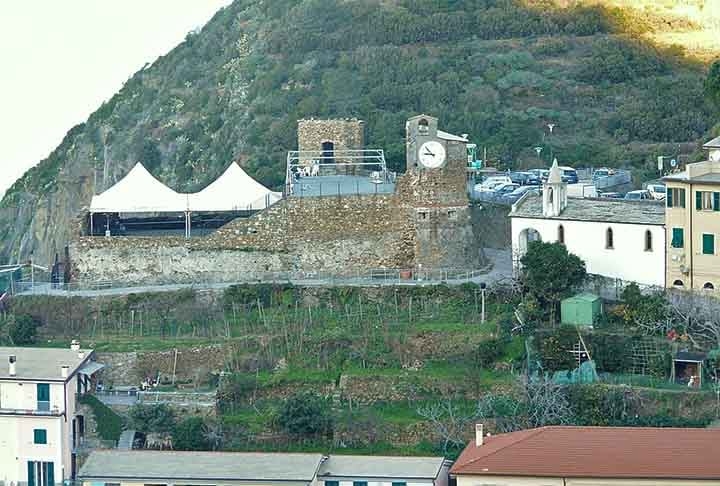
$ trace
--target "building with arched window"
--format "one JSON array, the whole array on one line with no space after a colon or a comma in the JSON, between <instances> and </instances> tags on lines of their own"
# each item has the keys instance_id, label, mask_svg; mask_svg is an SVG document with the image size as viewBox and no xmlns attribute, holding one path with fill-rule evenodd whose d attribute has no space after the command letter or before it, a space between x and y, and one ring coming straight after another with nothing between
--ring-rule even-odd
<instances>
[{"instance_id":1,"label":"building with arched window","mask_svg":"<svg viewBox=\"0 0 720 486\"><path fill-rule=\"evenodd\" d=\"M662 204L650 201L630 201L619 199L601 198L597 199L568 197L567 183L563 182L555 162L543 189L543 196L528 195L514 205L510 214L513 256L516 267L532 240L563 243L569 251L583 259L589 273L611 278L657 286L665 286L665 236L664 217L665 209Z\"/></svg>"},{"instance_id":2,"label":"building with arched window","mask_svg":"<svg viewBox=\"0 0 720 486\"><path fill-rule=\"evenodd\" d=\"M686 289L711 291L715 290L712 282L720 282L720 249L717 242L720 237L720 136L706 143L703 147L709 152L707 161L687 164L683 171L671 174L663 178L666 185L667 268L667 282L684 281Z\"/></svg>"}]
</instances>

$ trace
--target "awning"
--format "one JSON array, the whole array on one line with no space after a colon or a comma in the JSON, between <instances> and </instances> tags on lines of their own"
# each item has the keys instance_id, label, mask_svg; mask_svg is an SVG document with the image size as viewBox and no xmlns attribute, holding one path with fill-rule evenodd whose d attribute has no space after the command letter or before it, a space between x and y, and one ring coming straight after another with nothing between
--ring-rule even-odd
<instances>
[{"instance_id":1,"label":"awning","mask_svg":"<svg viewBox=\"0 0 720 486\"><path fill-rule=\"evenodd\" d=\"M106 365L92 361L90 361L83 365L78 371L79 373L87 376L91 376L105 367Z\"/></svg>"}]
</instances>

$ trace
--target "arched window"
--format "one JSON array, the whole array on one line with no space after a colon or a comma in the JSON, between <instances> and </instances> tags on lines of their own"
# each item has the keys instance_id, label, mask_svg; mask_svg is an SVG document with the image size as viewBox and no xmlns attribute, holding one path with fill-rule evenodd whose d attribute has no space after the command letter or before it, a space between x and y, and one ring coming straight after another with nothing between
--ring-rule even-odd
<instances>
[{"instance_id":1,"label":"arched window","mask_svg":"<svg viewBox=\"0 0 720 486\"><path fill-rule=\"evenodd\" d=\"M606 249L613 249L614 247L614 237L612 228L608 228L606 231Z\"/></svg>"},{"instance_id":2,"label":"arched window","mask_svg":"<svg viewBox=\"0 0 720 486\"><path fill-rule=\"evenodd\" d=\"M646 230L645 235L644 243L644 247L645 251L653 251L653 248L652 233L650 230Z\"/></svg>"},{"instance_id":3,"label":"arched window","mask_svg":"<svg viewBox=\"0 0 720 486\"><path fill-rule=\"evenodd\" d=\"M429 131L429 124L428 120L423 118L423 119L419 120L418 125L418 132L421 134L427 134Z\"/></svg>"},{"instance_id":4,"label":"arched window","mask_svg":"<svg viewBox=\"0 0 720 486\"><path fill-rule=\"evenodd\" d=\"M707 282L703 285L703 289L706 290L714 290L714 286L712 283L708 282Z\"/></svg>"},{"instance_id":5,"label":"arched window","mask_svg":"<svg viewBox=\"0 0 720 486\"><path fill-rule=\"evenodd\" d=\"M558 228L558 236L557 238L559 243L564 244L565 242L565 234L564 227L563 225L559 225Z\"/></svg>"},{"instance_id":6,"label":"arched window","mask_svg":"<svg viewBox=\"0 0 720 486\"><path fill-rule=\"evenodd\" d=\"M548 191L548 202L551 206L553 203L553 189L552 187L548 187L546 190Z\"/></svg>"},{"instance_id":7,"label":"arched window","mask_svg":"<svg viewBox=\"0 0 720 486\"><path fill-rule=\"evenodd\" d=\"M673 287L678 288L683 288L684 286L682 280L675 280L673 283Z\"/></svg>"}]
</instances>

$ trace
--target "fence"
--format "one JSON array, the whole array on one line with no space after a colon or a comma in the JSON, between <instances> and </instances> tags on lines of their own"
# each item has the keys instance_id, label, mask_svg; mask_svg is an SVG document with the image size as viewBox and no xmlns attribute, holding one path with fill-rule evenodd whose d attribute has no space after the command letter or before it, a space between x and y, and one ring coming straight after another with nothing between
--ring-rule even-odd
<instances>
[{"instance_id":1,"label":"fence","mask_svg":"<svg viewBox=\"0 0 720 486\"><path fill-rule=\"evenodd\" d=\"M235 277L199 278L190 282L177 283L171 282L148 284L140 284L136 282L118 281L98 281L61 283L20 281L14 284L15 295L48 295L102 293L115 294L184 289L208 290L221 289L234 285L268 283L280 284L285 283L298 285L321 286L416 285L458 284L481 281L488 269L471 270L451 269L385 269L379 268L341 275L321 272L268 272L252 278L238 273Z\"/></svg>"},{"instance_id":2,"label":"fence","mask_svg":"<svg viewBox=\"0 0 720 486\"><path fill-rule=\"evenodd\" d=\"M181 406L214 407L216 400L216 392L174 392L152 391L144 391L133 388L127 389L109 390L97 391L95 394L100 401L109 406L131 406L137 404L167 404Z\"/></svg>"}]
</instances>

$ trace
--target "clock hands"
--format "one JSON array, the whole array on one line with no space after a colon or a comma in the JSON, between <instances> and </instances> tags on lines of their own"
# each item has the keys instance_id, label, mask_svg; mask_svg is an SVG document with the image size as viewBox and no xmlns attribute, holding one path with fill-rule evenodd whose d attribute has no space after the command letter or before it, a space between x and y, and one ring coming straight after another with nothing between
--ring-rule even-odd
<instances>
[{"instance_id":1,"label":"clock hands","mask_svg":"<svg viewBox=\"0 0 720 486\"><path fill-rule=\"evenodd\" d=\"M426 155L431 155L429 156L435 157L435 153L434 155L427 147L425 147L426 153Z\"/></svg>"}]
</instances>

